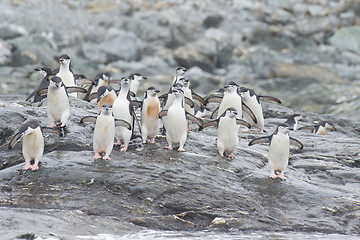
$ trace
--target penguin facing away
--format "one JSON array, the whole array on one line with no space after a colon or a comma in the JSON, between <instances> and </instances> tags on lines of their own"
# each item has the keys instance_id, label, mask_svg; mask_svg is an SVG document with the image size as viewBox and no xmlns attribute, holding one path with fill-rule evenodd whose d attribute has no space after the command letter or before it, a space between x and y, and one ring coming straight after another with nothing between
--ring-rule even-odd
<instances>
[{"instance_id":1,"label":"penguin facing away","mask_svg":"<svg viewBox=\"0 0 360 240\"><path fill-rule=\"evenodd\" d=\"M229 152L228 157L231 158L235 158L234 153L238 144L238 140L239 124L243 125L249 128L252 126L244 120L237 118L238 114L237 110L232 107L226 109L224 113L217 119L204 124L203 127L204 128L211 126L217 126L217 145L219 154L223 157L225 152Z\"/></svg>"},{"instance_id":2,"label":"penguin facing away","mask_svg":"<svg viewBox=\"0 0 360 240\"><path fill-rule=\"evenodd\" d=\"M283 123L279 125L273 134L269 136L257 138L250 141L248 145L251 146L255 144L270 143L268 154L268 159L269 163L270 173L269 177L273 179L278 178L282 180L286 180L285 173L286 169L288 165L290 145L294 145L300 149L303 150L303 145L300 141L289 136L288 131L289 133L290 129L288 125ZM276 171L280 171L279 175L276 174Z\"/></svg>"},{"instance_id":3,"label":"penguin facing away","mask_svg":"<svg viewBox=\"0 0 360 240\"><path fill-rule=\"evenodd\" d=\"M33 171L39 170L39 164L38 166L40 160L43 155L44 149L44 142L43 131L60 135L60 130L56 129L42 128L37 120L33 119L28 119L22 124L17 133L13 136L8 145L8 149L11 150L19 140L23 139L22 148L22 153L25 160L25 165L22 170L26 170L30 169ZM32 165L32 159L34 162Z\"/></svg>"},{"instance_id":4,"label":"penguin facing away","mask_svg":"<svg viewBox=\"0 0 360 240\"><path fill-rule=\"evenodd\" d=\"M159 90L158 90L153 87L150 87L146 90L144 98L141 105L141 126L142 142L146 144L146 140L149 136L150 140L150 143L155 143L155 138L157 135L159 131L160 123L159 115L160 109L160 102L157 96L159 92Z\"/></svg>"}]
</instances>

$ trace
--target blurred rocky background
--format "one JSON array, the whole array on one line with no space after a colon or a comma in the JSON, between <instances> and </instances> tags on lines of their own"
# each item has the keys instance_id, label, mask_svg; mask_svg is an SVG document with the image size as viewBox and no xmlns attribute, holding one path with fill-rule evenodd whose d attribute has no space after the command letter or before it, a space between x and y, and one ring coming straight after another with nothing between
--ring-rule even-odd
<instances>
[{"instance_id":1,"label":"blurred rocky background","mask_svg":"<svg viewBox=\"0 0 360 240\"><path fill-rule=\"evenodd\" d=\"M272 95L281 99L284 105L300 110L335 114L355 120L359 119L360 104L359 100L360 84L358 71L360 63L360 2L355 0L265 0L261 1L245 0L204 0L200 1L186 0L149 1L145 0L87 0L83 1L71 0L43 1L39 0L9 0L0 2L0 94L29 94L40 82L40 76L32 70L36 67L47 66L54 69L58 67L56 57L66 53L72 58L72 67L75 73L81 73L92 79L100 71L111 71L115 77L125 76L131 73L138 72L148 76L149 80L141 89L153 85L164 91L167 90L177 66L183 66L189 69L187 76L192 80L192 85L199 94L205 95L221 87L228 81L234 81L244 86L252 88L260 94Z\"/></svg>"}]
</instances>

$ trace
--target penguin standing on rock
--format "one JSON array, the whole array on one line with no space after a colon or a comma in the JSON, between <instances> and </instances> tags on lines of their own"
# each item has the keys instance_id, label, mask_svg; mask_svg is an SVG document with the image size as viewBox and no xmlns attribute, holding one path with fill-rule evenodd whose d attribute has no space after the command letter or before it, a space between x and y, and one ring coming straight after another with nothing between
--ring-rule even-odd
<instances>
[{"instance_id":1,"label":"penguin standing on rock","mask_svg":"<svg viewBox=\"0 0 360 240\"><path fill-rule=\"evenodd\" d=\"M64 127L68 121L70 116L70 106L69 101L68 92L79 92L86 93L85 89L78 87L66 87L63 83L61 78L56 76L52 76L49 80L50 81L48 89L45 89L38 91L38 95L43 95L47 93L47 110L48 116L51 121L50 128L60 125L60 127Z\"/></svg>"},{"instance_id":2,"label":"penguin standing on rock","mask_svg":"<svg viewBox=\"0 0 360 240\"><path fill-rule=\"evenodd\" d=\"M97 92L99 88L103 86L107 86L110 82L111 74L110 72L102 72L97 75L93 81L91 80L89 80L90 85L87 86L87 94L82 98L91 102L91 101L89 98L90 95ZM81 78L79 81L80 82Z\"/></svg>"},{"instance_id":3,"label":"penguin standing on rock","mask_svg":"<svg viewBox=\"0 0 360 240\"><path fill-rule=\"evenodd\" d=\"M44 149L44 145L43 130L60 135L59 129L54 129L42 128L37 120L32 119L28 119L23 123L18 131L9 142L8 149L11 150L17 142L23 138L22 150L23 156L25 160L25 165L23 169L24 170L32 169L30 170L35 171L39 169L39 164L38 166L40 160L43 155ZM34 162L32 165L32 159Z\"/></svg>"},{"instance_id":4,"label":"penguin standing on rock","mask_svg":"<svg viewBox=\"0 0 360 240\"><path fill-rule=\"evenodd\" d=\"M114 145L121 145L122 141L124 141L124 147L119 151L127 151L129 143L133 134L134 122L136 117L130 97L129 93L131 81L129 78L123 77L120 81L121 86L120 91L116 99L113 104L113 113L115 118L118 119L123 120L131 124L131 130L121 126L115 128L115 137L118 141Z\"/></svg>"},{"instance_id":5,"label":"penguin standing on rock","mask_svg":"<svg viewBox=\"0 0 360 240\"><path fill-rule=\"evenodd\" d=\"M288 124L291 130L292 128L294 131L298 130L299 121L302 117L302 115L300 114L293 114L292 116L288 118L285 122L285 124Z\"/></svg>"},{"instance_id":6,"label":"penguin standing on rock","mask_svg":"<svg viewBox=\"0 0 360 240\"><path fill-rule=\"evenodd\" d=\"M306 129L310 129L312 133L322 135L327 135L329 131L336 131L336 129L334 126L334 124L327 121L316 121L315 124L316 125L304 126L298 129L301 130Z\"/></svg>"},{"instance_id":7,"label":"penguin standing on rock","mask_svg":"<svg viewBox=\"0 0 360 240\"><path fill-rule=\"evenodd\" d=\"M172 85L176 83L178 83L179 79L185 76L185 74L187 71L187 69L183 67L178 67L176 70L176 71L173 81Z\"/></svg>"},{"instance_id":8,"label":"penguin standing on rock","mask_svg":"<svg viewBox=\"0 0 360 240\"><path fill-rule=\"evenodd\" d=\"M146 77L141 75L142 74L136 73L131 75L130 74L129 78L131 81L130 90L130 94L134 96L131 96L135 98L136 95L140 84L141 82L147 79Z\"/></svg>"},{"instance_id":9,"label":"penguin standing on rock","mask_svg":"<svg viewBox=\"0 0 360 240\"><path fill-rule=\"evenodd\" d=\"M291 130L287 124L280 124L272 135L264 137L257 138L250 141L248 145L251 146L255 144L270 143L268 155L269 167L271 172L269 176L271 179L279 178L282 180L286 179L285 175L285 171L288 165L290 146L290 144L297 146L299 149L303 149L303 145L300 141L289 136L288 132ZM279 175L276 174L276 171L280 171Z\"/></svg>"},{"instance_id":10,"label":"penguin standing on rock","mask_svg":"<svg viewBox=\"0 0 360 240\"><path fill-rule=\"evenodd\" d=\"M80 122L82 123L87 122L95 122L95 126L93 138L93 149L95 153L94 159L98 159L111 160L110 155L114 145L115 129L116 126L121 126L131 130L131 126L128 122L121 120L116 120L112 113L112 106L108 104L104 104L101 111L99 116L96 117L90 116L83 117ZM104 156L101 155L104 154Z\"/></svg>"},{"instance_id":11,"label":"penguin standing on rock","mask_svg":"<svg viewBox=\"0 0 360 240\"><path fill-rule=\"evenodd\" d=\"M204 124L203 128L210 126L217 126L217 145L219 153L223 158L225 152L229 152L228 157L231 158L235 158L234 152L238 144L238 138L239 124L243 125L249 128L252 126L244 120L237 118L238 113L236 109L232 107L226 109L224 113L217 119Z\"/></svg>"},{"instance_id":12,"label":"penguin standing on rock","mask_svg":"<svg viewBox=\"0 0 360 240\"><path fill-rule=\"evenodd\" d=\"M180 89L175 89L171 92L175 95L175 100L168 110L162 110L159 114L160 119L165 116L167 117L166 135L166 139L168 143L168 146L164 147L170 150L173 150L173 144L179 144L178 152L179 151L185 152L184 145L187 139L188 128L187 119L191 120L198 125L202 129L203 125L202 121L198 119L193 115L186 112L183 105L184 99L184 92Z\"/></svg>"},{"instance_id":13,"label":"penguin standing on rock","mask_svg":"<svg viewBox=\"0 0 360 240\"><path fill-rule=\"evenodd\" d=\"M141 129L142 139L143 143L146 143L146 140L149 136L150 140L150 143L155 143L155 138L157 135L159 131L160 124L160 120L158 115L160 111L160 102L157 96L159 92L159 90L158 90L153 87L150 87L146 90L144 98L141 105Z\"/></svg>"}]
</instances>

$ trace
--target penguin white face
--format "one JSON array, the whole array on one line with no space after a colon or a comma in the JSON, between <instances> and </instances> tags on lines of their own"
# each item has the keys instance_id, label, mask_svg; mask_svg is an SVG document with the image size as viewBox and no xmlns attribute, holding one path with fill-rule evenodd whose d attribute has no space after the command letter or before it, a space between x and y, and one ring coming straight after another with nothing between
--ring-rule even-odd
<instances>
[{"instance_id":1,"label":"penguin white face","mask_svg":"<svg viewBox=\"0 0 360 240\"><path fill-rule=\"evenodd\" d=\"M237 91L238 87L238 85L232 82L230 83L225 86L224 87L227 92L233 92Z\"/></svg>"},{"instance_id":2,"label":"penguin white face","mask_svg":"<svg viewBox=\"0 0 360 240\"><path fill-rule=\"evenodd\" d=\"M236 117L238 113L236 109L234 108L228 108L226 111L226 115L231 118L236 118Z\"/></svg>"},{"instance_id":3,"label":"penguin white face","mask_svg":"<svg viewBox=\"0 0 360 240\"><path fill-rule=\"evenodd\" d=\"M182 84L184 87L188 87L189 85L189 79L185 77L181 77L178 81L178 83Z\"/></svg>"},{"instance_id":4,"label":"penguin white face","mask_svg":"<svg viewBox=\"0 0 360 240\"><path fill-rule=\"evenodd\" d=\"M108 82L109 82L110 79L110 75L107 75L107 73L104 73L102 77L103 81Z\"/></svg>"},{"instance_id":5,"label":"penguin white face","mask_svg":"<svg viewBox=\"0 0 360 240\"><path fill-rule=\"evenodd\" d=\"M181 90L183 87L184 86L180 83L174 83L176 84L172 85L172 90Z\"/></svg>"},{"instance_id":6,"label":"penguin white face","mask_svg":"<svg viewBox=\"0 0 360 240\"><path fill-rule=\"evenodd\" d=\"M178 69L177 67L176 74L179 76L184 76L187 70L187 69L183 67L179 67Z\"/></svg>"},{"instance_id":7,"label":"penguin white face","mask_svg":"<svg viewBox=\"0 0 360 240\"><path fill-rule=\"evenodd\" d=\"M148 97L149 96L153 96L154 98L157 94L158 92L159 94L159 90L157 90L157 89L153 87L149 87L146 92L147 92Z\"/></svg>"},{"instance_id":8,"label":"penguin white face","mask_svg":"<svg viewBox=\"0 0 360 240\"><path fill-rule=\"evenodd\" d=\"M290 127L285 125L279 125L277 129L278 131L279 132L285 134L286 134L290 131Z\"/></svg>"},{"instance_id":9,"label":"penguin white face","mask_svg":"<svg viewBox=\"0 0 360 240\"><path fill-rule=\"evenodd\" d=\"M122 86L125 85L123 86L131 84L131 80L129 78L125 77L123 77L122 79L121 77L120 83Z\"/></svg>"},{"instance_id":10,"label":"penguin white face","mask_svg":"<svg viewBox=\"0 0 360 240\"><path fill-rule=\"evenodd\" d=\"M132 76L133 80L142 81L142 80L146 80L148 78L144 76L143 76L140 74L133 74Z\"/></svg>"},{"instance_id":11,"label":"penguin white face","mask_svg":"<svg viewBox=\"0 0 360 240\"><path fill-rule=\"evenodd\" d=\"M175 89L171 92L177 97L182 97L184 94L183 90L179 89Z\"/></svg>"},{"instance_id":12,"label":"penguin white face","mask_svg":"<svg viewBox=\"0 0 360 240\"><path fill-rule=\"evenodd\" d=\"M70 63L70 57L67 55L62 55L61 57L60 55L59 62L60 64L64 64L65 65Z\"/></svg>"},{"instance_id":13,"label":"penguin white face","mask_svg":"<svg viewBox=\"0 0 360 240\"><path fill-rule=\"evenodd\" d=\"M102 107L102 113L105 115L111 115L112 113L112 106L108 104L104 104Z\"/></svg>"},{"instance_id":14,"label":"penguin white face","mask_svg":"<svg viewBox=\"0 0 360 240\"><path fill-rule=\"evenodd\" d=\"M49 87L55 88L59 88L63 86L63 85L62 81L60 77L52 77L50 80Z\"/></svg>"}]
</instances>

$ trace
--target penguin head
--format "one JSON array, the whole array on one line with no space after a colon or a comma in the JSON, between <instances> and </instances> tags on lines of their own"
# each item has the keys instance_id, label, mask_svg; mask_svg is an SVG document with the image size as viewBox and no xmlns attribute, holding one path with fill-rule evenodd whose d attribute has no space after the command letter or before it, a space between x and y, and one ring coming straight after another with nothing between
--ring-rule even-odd
<instances>
[{"instance_id":1,"label":"penguin head","mask_svg":"<svg viewBox=\"0 0 360 240\"><path fill-rule=\"evenodd\" d=\"M101 112L105 115L111 115L112 113L112 106L108 104L104 104L102 107L102 108Z\"/></svg>"},{"instance_id":2,"label":"penguin head","mask_svg":"<svg viewBox=\"0 0 360 240\"><path fill-rule=\"evenodd\" d=\"M283 124L278 125L276 132L278 133L287 134L291 129L289 125L285 123L281 123Z\"/></svg>"},{"instance_id":3,"label":"penguin head","mask_svg":"<svg viewBox=\"0 0 360 240\"><path fill-rule=\"evenodd\" d=\"M130 74L129 79L131 79L133 81L139 81L146 80L147 78L147 77L140 75L142 74L136 73L131 75Z\"/></svg>"},{"instance_id":4,"label":"penguin head","mask_svg":"<svg viewBox=\"0 0 360 240\"><path fill-rule=\"evenodd\" d=\"M25 121L21 126L19 130L19 133L22 133L23 135L27 135L32 133L34 131L39 127L40 127L40 125L38 121L34 119L29 119Z\"/></svg>"},{"instance_id":5,"label":"penguin head","mask_svg":"<svg viewBox=\"0 0 360 240\"><path fill-rule=\"evenodd\" d=\"M147 96L151 96L155 97L157 94L157 93L161 92L159 90L153 87L149 87L146 91L146 94L145 99Z\"/></svg>"},{"instance_id":6,"label":"penguin head","mask_svg":"<svg viewBox=\"0 0 360 240\"><path fill-rule=\"evenodd\" d=\"M96 86L98 84L100 80L102 80L106 83L108 84L112 75L111 74L110 72L101 72L103 73L99 73L98 76L97 74L94 81Z\"/></svg>"},{"instance_id":7,"label":"penguin head","mask_svg":"<svg viewBox=\"0 0 360 240\"><path fill-rule=\"evenodd\" d=\"M46 67L42 67L44 68L35 68L34 70L40 73L45 77L48 75L52 75L53 73L51 69Z\"/></svg>"},{"instance_id":8,"label":"penguin head","mask_svg":"<svg viewBox=\"0 0 360 240\"><path fill-rule=\"evenodd\" d=\"M175 89L171 91L173 92L172 93L177 97L179 96L179 97L183 96L184 93L182 89Z\"/></svg>"},{"instance_id":9,"label":"penguin head","mask_svg":"<svg viewBox=\"0 0 360 240\"><path fill-rule=\"evenodd\" d=\"M70 64L70 57L67 55L61 55L59 58L59 63L62 64Z\"/></svg>"},{"instance_id":10,"label":"penguin head","mask_svg":"<svg viewBox=\"0 0 360 240\"><path fill-rule=\"evenodd\" d=\"M109 90L108 85L104 86L99 87L98 91L97 92L97 100L98 102L103 98L107 96L110 92L112 90Z\"/></svg>"},{"instance_id":11,"label":"penguin head","mask_svg":"<svg viewBox=\"0 0 360 240\"><path fill-rule=\"evenodd\" d=\"M176 75L180 76L184 76L187 70L186 68L182 67L178 67L176 70Z\"/></svg>"},{"instance_id":12,"label":"penguin head","mask_svg":"<svg viewBox=\"0 0 360 240\"><path fill-rule=\"evenodd\" d=\"M182 84L178 82L178 83L173 84L171 90L180 89L184 88L183 87L183 85Z\"/></svg>"},{"instance_id":13,"label":"penguin head","mask_svg":"<svg viewBox=\"0 0 360 240\"><path fill-rule=\"evenodd\" d=\"M130 85L131 83L131 79L130 79L127 77L122 77L120 81L121 86Z\"/></svg>"},{"instance_id":14,"label":"penguin head","mask_svg":"<svg viewBox=\"0 0 360 240\"><path fill-rule=\"evenodd\" d=\"M226 85L224 86L225 90L225 91L229 92L233 92L237 91L238 87L238 85L234 82L230 81L232 82L230 82Z\"/></svg>"},{"instance_id":15,"label":"penguin head","mask_svg":"<svg viewBox=\"0 0 360 240\"><path fill-rule=\"evenodd\" d=\"M63 83L60 77L55 76L50 78L50 82L49 86L51 87L55 87L58 88L63 86Z\"/></svg>"},{"instance_id":16,"label":"penguin head","mask_svg":"<svg viewBox=\"0 0 360 240\"><path fill-rule=\"evenodd\" d=\"M226 112L225 110L227 116L231 118L236 118L236 117L238 113L236 109L232 107L228 108L227 107Z\"/></svg>"},{"instance_id":17,"label":"penguin head","mask_svg":"<svg viewBox=\"0 0 360 240\"><path fill-rule=\"evenodd\" d=\"M182 84L184 87L189 87L189 79L185 77L181 77L178 81L178 83Z\"/></svg>"},{"instance_id":18,"label":"penguin head","mask_svg":"<svg viewBox=\"0 0 360 240\"><path fill-rule=\"evenodd\" d=\"M320 121L316 123L317 126L321 126L323 127L328 131L336 131L336 128L335 128L333 123L326 121Z\"/></svg>"}]
</instances>

